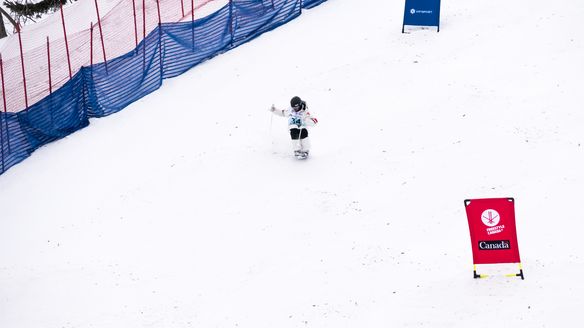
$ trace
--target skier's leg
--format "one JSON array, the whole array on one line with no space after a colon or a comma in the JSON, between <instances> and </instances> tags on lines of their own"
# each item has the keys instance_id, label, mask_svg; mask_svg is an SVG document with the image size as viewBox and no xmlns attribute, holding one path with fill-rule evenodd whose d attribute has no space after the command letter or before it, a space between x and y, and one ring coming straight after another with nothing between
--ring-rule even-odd
<instances>
[{"instance_id":1,"label":"skier's leg","mask_svg":"<svg viewBox=\"0 0 584 328\"><path fill-rule=\"evenodd\" d=\"M290 132L292 143L292 147L295 155L298 155L301 151L302 148L301 147L300 136L301 134L299 129L295 128L291 129L290 128Z\"/></svg>"},{"instance_id":2,"label":"skier's leg","mask_svg":"<svg viewBox=\"0 0 584 328\"><path fill-rule=\"evenodd\" d=\"M305 153L307 156L310 150L310 141L308 137L308 130L304 128L304 129L301 130L300 137L301 152Z\"/></svg>"}]
</instances>

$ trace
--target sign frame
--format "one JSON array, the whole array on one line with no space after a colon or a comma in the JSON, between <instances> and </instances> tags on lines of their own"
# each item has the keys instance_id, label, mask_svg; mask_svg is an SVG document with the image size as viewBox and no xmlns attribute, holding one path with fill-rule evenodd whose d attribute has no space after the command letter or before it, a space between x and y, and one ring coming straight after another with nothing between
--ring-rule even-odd
<instances>
[{"instance_id":1,"label":"sign frame","mask_svg":"<svg viewBox=\"0 0 584 328\"><path fill-rule=\"evenodd\" d=\"M490 264L517 263L519 266L519 273L505 275L511 277L520 277L524 280L523 272L519 252L515 219L514 198L510 197L500 198L465 199L464 203L468 221L473 258L473 264L474 268L473 273L473 278L485 278L489 276L477 273L476 268L477 264ZM469 207L471 203L475 203L473 207Z\"/></svg>"}]
</instances>

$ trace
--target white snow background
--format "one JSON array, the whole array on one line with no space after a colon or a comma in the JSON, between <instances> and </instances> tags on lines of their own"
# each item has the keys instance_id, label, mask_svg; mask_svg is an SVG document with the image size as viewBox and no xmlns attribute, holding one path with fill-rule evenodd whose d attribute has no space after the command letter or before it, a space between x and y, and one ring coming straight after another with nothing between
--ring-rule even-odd
<instances>
[{"instance_id":1,"label":"white snow background","mask_svg":"<svg viewBox=\"0 0 584 328\"><path fill-rule=\"evenodd\" d=\"M581 97L584 78L584 2L578 0L464 1L442 1L441 29L409 28L401 34L404 2L381 0L329 0L291 22L164 83L161 89L107 118L92 120L89 127L44 147L0 177L0 328L67 327L269 327L580 327L584 293L584 249L582 245L584 166L584 112ZM497 274L489 279L473 279L471 249L464 198L514 197L519 244L526 280L502 276L517 271L517 266L479 266L479 272ZM321 123L310 131L313 147L310 159L303 162L292 158L286 121L267 112L272 103L283 108L294 94L301 96Z\"/></svg>"}]
</instances>

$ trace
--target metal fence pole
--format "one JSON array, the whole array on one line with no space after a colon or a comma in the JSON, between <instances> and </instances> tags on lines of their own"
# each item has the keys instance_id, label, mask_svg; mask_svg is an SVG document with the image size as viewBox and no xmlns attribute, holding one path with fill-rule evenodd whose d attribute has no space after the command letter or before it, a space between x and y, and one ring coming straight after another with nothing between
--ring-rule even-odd
<instances>
[{"instance_id":1,"label":"metal fence pole","mask_svg":"<svg viewBox=\"0 0 584 328\"><path fill-rule=\"evenodd\" d=\"M161 21L160 4L160 0L157 0L156 2L157 4L157 8L158 20L158 24L159 26L161 25Z\"/></svg>"},{"instance_id":2,"label":"metal fence pole","mask_svg":"<svg viewBox=\"0 0 584 328\"><path fill-rule=\"evenodd\" d=\"M143 23L143 68L143 72L145 72L145 62L146 42L146 5L145 0L142 0L142 4L143 8L142 7Z\"/></svg>"},{"instance_id":3,"label":"metal fence pole","mask_svg":"<svg viewBox=\"0 0 584 328\"><path fill-rule=\"evenodd\" d=\"M194 15L195 9L194 4L194 0L191 0L191 19L192 27L191 31L192 37L192 46L193 52L195 51L195 47L194 30L194 26L195 28L194 21Z\"/></svg>"},{"instance_id":4,"label":"metal fence pole","mask_svg":"<svg viewBox=\"0 0 584 328\"><path fill-rule=\"evenodd\" d=\"M93 72L93 30L94 26L92 21L90 24L90 63L91 69Z\"/></svg>"},{"instance_id":5,"label":"metal fence pole","mask_svg":"<svg viewBox=\"0 0 584 328\"><path fill-rule=\"evenodd\" d=\"M229 28L231 36L231 47L233 47L234 36L233 21L233 0L229 0Z\"/></svg>"},{"instance_id":6,"label":"metal fence pole","mask_svg":"<svg viewBox=\"0 0 584 328\"><path fill-rule=\"evenodd\" d=\"M5 88L4 78L3 67L3 62L2 55L0 52L0 73L2 89L2 93L4 110L5 114L7 111L7 106Z\"/></svg>"},{"instance_id":7,"label":"metal fence pole","mask_svg":"<svg viewBox=\"0 0 584 328\"><path fill-rule=\"evenodd\" d=\"M66 50L68 65L69 73L69 77L71 80L72 76L72 71L70 57L69 49L68 45L68 41L67 37L66 28L64 17L64 11L63 13L62 2L60 5L60 10L62 23L64 36Z\"/></svg>"},{"instance_id":8,"label":"metal fence pole","mask_svg":"<svg viewBox=\"0 0 584 328\"><path fill-rule=\"evenodd\" d=\"M143 39L145 39L146 35L146 5L145 0L142 0L142 4L143 6L142 10L143 18Z\"/></svg>"},{"instance_id":9,"label":"metal fence pole","mask_svg":"<svg viewBox=\"0 0 584 328\"><path fill-rule=\"evenodd\" d=\"M49 89L51 95L52 93L52 83L51 72L51 68L50 49L50 45L49 38L48 35L46 39L47 41L47 49L48 67L48 77Z\"/></svg>"},{"instance_id":10,"label":"metal fence pole","mask_svg":"<svg viewBox=\"0 0 584 328\"><path fill-rule=\"evenodd\" d=\"M103 31L102 29L101 22L97 0L95 0L96 14L97 14L98 24L100 32L102 48L104 63L105 61L106 75L108 72L107 60L105 48Z\"/></svg>"},{"instance_id":11,"label":"metal fence pole","mask_svg":"<svg viewBox=\"0 0 584 328\"><path fill-rule=\"evenodd\" d=\"M137 28L137 24L136 9L135 0L132 0L133 10L133 15L135 31L135 45L137 49L138 43Z\"/></svg>"},{"instance_id":12,"label":"metal fence pole","mask_svg":"<svg viewBox=\"0 0 584 328\"><path fill-rule=\"evenodd\" d=\"M22 41L20 24L17 24L17 29L19 41L20 50L21 64L23 80L24 93L25 101L25 106L27 110L28 108L28 103L27 88L25 70L24 59Z\"/></svg>"},{"instance_id":13,"label":"metal fence pole","mask_svg":"<svg viewBox=\"0 0 584 328\"><path fill-rule=\"evenodd\" d=\"M161 81L163 77L163 70L162 49L162 30L161 23L160 4L160 0L157 0L158 22L158 31L159 41L158 39L159 47L159 55L160 75L160 76Z\"/></svg>"},{"instance_id":14,"label":"metal fence pole","mask_svg":"<svg viewBox=\"0 0 584 328\"><path fill-rule=\"evenodd\" d=\"M47 49L48 69L49 87L50 95L52 95L52 88L51 69L50 48L50 43L48 35L47 38ZM49 113L51 118L51 124L54 125L53 106L53 97L49 97L50 101Z\"/></svg>"},{"instance_id":15,"label":"metal fence pole","mask_svg":"<svg viewBox=\"0 0 584 328\"><path fill-rule=\"evenodd\" d=\"M2 86L2 94L4 109L5 116L4 119L6 127L6 130L5 128L7 138L8 150L9 154L11 152L10 145L10 138L6 112L7 114L7 105L5 89L4 75L3 68L3 62L1 52L0 54L0 75ZM2 145L2 149L3 151L3 147ZM2 156L3 158L4 160L4 156Z\"/></svg>"}]
</instances>

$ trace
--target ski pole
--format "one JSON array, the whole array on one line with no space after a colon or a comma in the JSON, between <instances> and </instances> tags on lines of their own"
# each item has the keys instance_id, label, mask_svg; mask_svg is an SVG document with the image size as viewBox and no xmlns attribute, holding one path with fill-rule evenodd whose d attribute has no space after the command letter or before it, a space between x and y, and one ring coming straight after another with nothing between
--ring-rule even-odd
<instances>
[{"instance_id":1,"label":"ski pole","mask_svg":"<svg viewBox=\"0 0 584 328\"><path fill-rule=\"evenodd\" d=\"M272 130L273 114L274 116L273 112L269 113L271 114L270 117L270 126L269 130L270 138L272 137Z\"/></svg>"}]
</instances>

